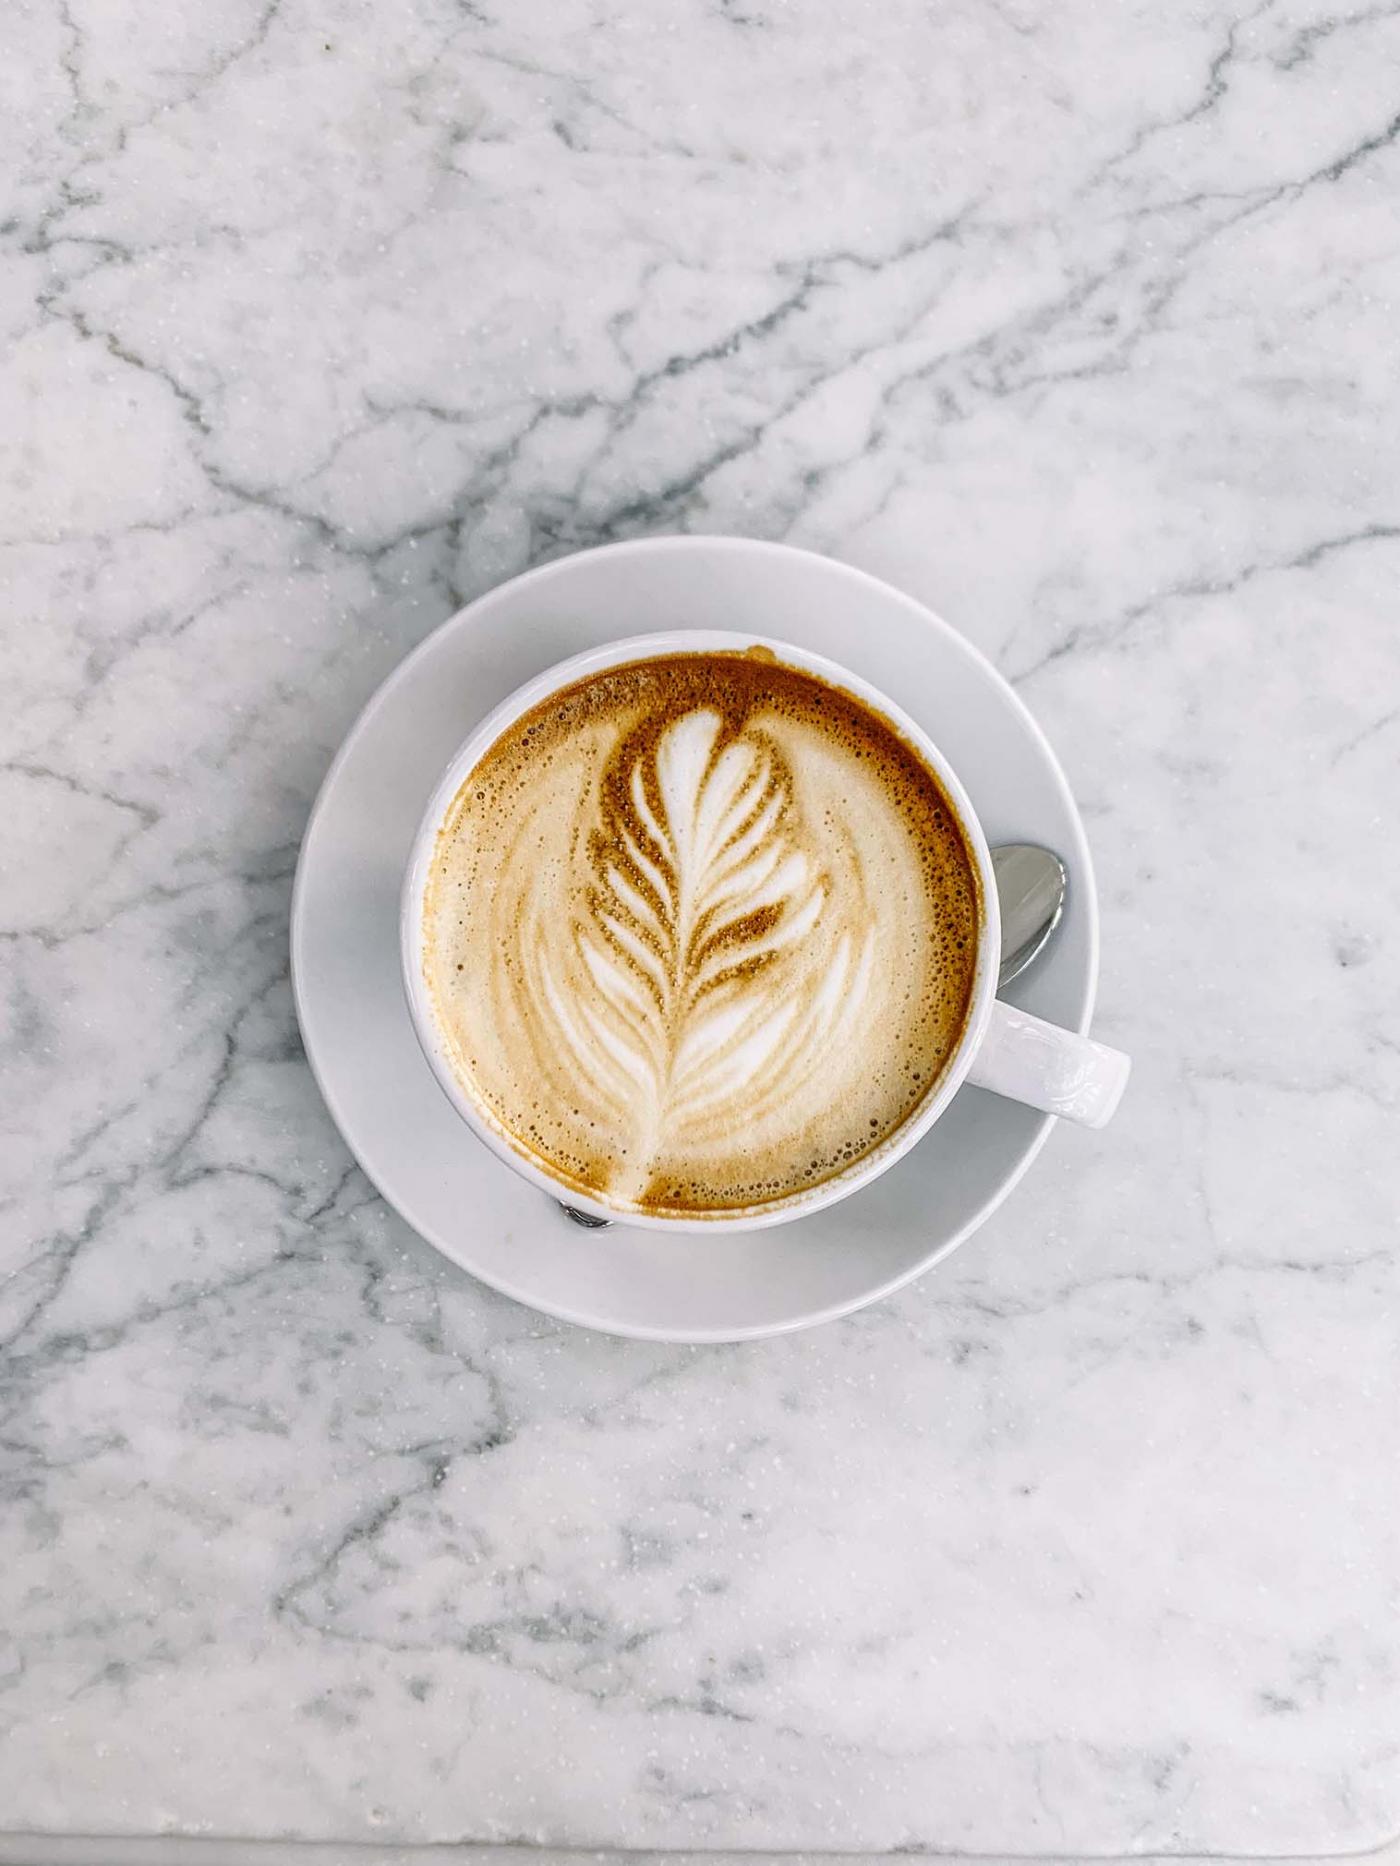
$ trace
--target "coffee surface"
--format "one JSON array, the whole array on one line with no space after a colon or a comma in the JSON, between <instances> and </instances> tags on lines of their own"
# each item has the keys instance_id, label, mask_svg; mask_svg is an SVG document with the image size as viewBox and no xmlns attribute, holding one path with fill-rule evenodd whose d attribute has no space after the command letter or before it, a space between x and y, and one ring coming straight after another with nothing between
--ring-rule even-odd
<instances>
[{"instance_id":1,"label":"coffee surface","mask_svg":"<svg viewBox=\"0 0 1400 1866\"><path fill-rule=\"evenodd\" d=\"M624 1209L692 1217L795 1199L885 1145L932 1091L958 1043L970 1009L979 916L977 871L952 804L916 751L881 717L844 692L759 651L676 655L617 666L556 693L508 728L464 781L438 835L424 902L424 970L456 1072L490 1126L560 1183Z\"/></svg>"}]
</instances>

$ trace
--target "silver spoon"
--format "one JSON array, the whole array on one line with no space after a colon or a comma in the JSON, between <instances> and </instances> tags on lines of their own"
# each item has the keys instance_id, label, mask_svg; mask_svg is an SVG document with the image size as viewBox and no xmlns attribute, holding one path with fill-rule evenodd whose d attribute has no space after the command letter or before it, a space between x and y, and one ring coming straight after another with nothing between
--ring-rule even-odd
<instances>
[{"instance_id":1,"label":"silver spoon","mask_svg":"<svg viewBox=\"0 0 1400 1866\"><path fill-rule=\"evenodd\" d=\"M1069 885L1065 866L1051 850L1037 845L1000 845L990 852L1000 908L1002 938L998 985L1001 989L1026 969L1042 951L1062 918Z\"/></svg>"},{"instance_id":2,"label":"silver spoon","mask_svg":"<svg viewBox=\"0 0 1400 1866\"><path fill-rule=\"evenodd\" d=\"M1002 952L997 988L1003 987L1027 968L1043 950L1062 917L1069 883L1064 865L1052 851L1037 845L1000 845L990 852L999 905L1002 929ZM613 1222L560 1202L563 1213L575 1223L589 1229L608 1228Z\"/></svg>"}]
</instances>

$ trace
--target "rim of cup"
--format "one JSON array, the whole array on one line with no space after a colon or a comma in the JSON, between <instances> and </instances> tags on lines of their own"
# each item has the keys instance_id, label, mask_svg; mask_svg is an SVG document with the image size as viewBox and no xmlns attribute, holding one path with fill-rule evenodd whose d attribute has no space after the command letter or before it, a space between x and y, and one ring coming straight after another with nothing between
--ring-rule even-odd
<instances>
[{"instance_id":1,"label":"rim of cup","mask_svg":"<svg viewBox=\"0 0 1400 1866\"><path fill-rule=\"evenodd\" d=\"M593 1217L642 1229L686 1234L763 1229L810 1215L854 1194L902 1158L935 1123L964 1081L985 1031L995 996L1000 943L999 910L990 854L983 830L957 773L923 728L877 687L829 658L771 636L724 630L676 629L617 639L558 662L511 693L472 730L446 765L426 805L414 835L400 897L399 942L403 985L415 1035L440 1087L473 1136L513 1170L555 1200ZM440 829L463 783L499 737L524 714L563 688L611 668L670 655L740 652L757 647L770 651L778 661L845 691L890 724L930 768L953 806L978 879L978 927L971 1004L955 1050L917 1108L878 1147L816 1186L761 1205L679 1216L638 1211L573 1186L545 1169L478 1104L455 1068L430 998L423 967L423 912L425 892Z\"/></svg>"}]
</instances>

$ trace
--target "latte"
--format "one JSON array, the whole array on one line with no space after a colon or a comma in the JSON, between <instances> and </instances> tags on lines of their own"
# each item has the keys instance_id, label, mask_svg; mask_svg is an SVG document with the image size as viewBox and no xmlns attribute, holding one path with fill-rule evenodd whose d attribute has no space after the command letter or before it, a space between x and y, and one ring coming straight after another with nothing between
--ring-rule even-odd
<instances>
[{"instance_id":1,"label":"latte","mask_svg":"<svg viewBox=\"0 0 1400 1866\"><path fill-rule=\"evenodd\" d=\"M886 1145L931 1094L960 1042L972 1001L979 914L978 873L955 811L932 771L889 722L846 692L759 651L675 655L616 666L559 691L509 726L462 783L437 836L424 902L423 961L427 988L457 1076L489 1126L558 1183L622 1210L695 1218L794 1200Z\"/></svg>"}]
</instances>

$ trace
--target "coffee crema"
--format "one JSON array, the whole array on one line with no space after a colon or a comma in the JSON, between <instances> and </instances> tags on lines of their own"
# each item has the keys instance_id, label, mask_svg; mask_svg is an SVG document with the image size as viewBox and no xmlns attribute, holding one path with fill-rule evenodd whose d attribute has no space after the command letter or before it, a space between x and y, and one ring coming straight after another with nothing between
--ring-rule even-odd
<instances>
[{"instance_id":1,"label":"coffee crema","mask_svg":"<svg viewBox=\"0 0 1400 1866\"><path fill-rule=\"evenodd\" d=\"M978 874L954 807L917 751L882 717L846 692L757 650L678 654L616 666L554 693L507 728L463 782L437 836L424 901L423 975L457 1075L485 1119L513 1148L560 1183L623 1210L694 1219L794 1200L885 1146L932 1092L959 1042L970 1011L980 911Z\"/></svg>"}]
</instances>

